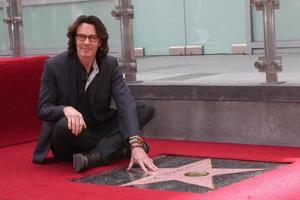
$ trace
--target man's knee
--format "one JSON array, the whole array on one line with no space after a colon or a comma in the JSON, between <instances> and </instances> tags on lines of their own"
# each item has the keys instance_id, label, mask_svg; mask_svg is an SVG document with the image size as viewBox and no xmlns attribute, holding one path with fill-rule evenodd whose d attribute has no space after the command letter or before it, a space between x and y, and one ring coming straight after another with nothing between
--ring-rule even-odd
<instances>
[{"instance_id":1,"label":"man's knee","mask_svg":"<svg viewBox=\"0 0 300 200\"><path fill-rule=\"evenodd\" d=\"M68 129L68 122L66 117L63 117L61 118L57 121L55 125L55 129L58 129L63 130Z\"/></svg>"},{"instance_id":2,"label":"man's knee","mask_svg":"<svg viewBox=\"0 0 300 200\"><path fill-rule=\"evenodd\" d=\"M154 114L154 110L153 107L145 104L138 104L137 107L138 119L140 128L141 128L147 123L151 120Z\"/></svg>"},{"instance_id":3,"label":"man's knee","mask_svg":"<svg viewBox=\"0 0 300 200\"><path fill-rule=\"evenodd\" d=\"M67 118L65 117L63 117L57 121L54 128L53 133L53 138L61 137L67 133L68 133L69 129L68 130L68 125Z\"/></svg>"}]
</instances>

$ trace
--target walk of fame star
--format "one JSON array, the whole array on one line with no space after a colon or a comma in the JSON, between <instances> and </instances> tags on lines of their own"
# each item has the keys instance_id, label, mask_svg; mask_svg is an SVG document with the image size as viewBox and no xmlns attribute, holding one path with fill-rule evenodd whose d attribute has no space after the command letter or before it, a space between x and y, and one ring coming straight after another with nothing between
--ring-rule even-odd
<instances>
[{"instance_id":1,"label":"walk of fame star","mask_svg":"<svg viewBox=\"0 0 300 200\"><path fill-rule=\"evenodd\" d=\"M133 181L120 186L130 186L144 184L154 183L172 180L175 180L187 183L201 186L209 188L214 189L213 177L217 175L230 174L236 173L256 171L265 170L261 168L253 169L245 169L241 168L239 169L217 168L213 168L211 163L211 159L206 159L195 162L180 167L174 168L161 168L155 172L149 172L147 176L138 180ZM134 170L142 172L139 168Z\"/></svg>"},{"instance_id":2,"label":"walk of fame star","mask_svg":"<svg viewBox=\"0 0 300 200\"><path fill-rule=\"evenodd\" d=\"M101 184L119 186L124 186L149 189L177 191L203 193L229 185L251 177L256 176L270 170L286 165L286 163L275 163L255 161L248 161L227 159L209 158L190 157L182 156L165 156L161 156L154 159L155 164L159 167L159 171L144 174L137 165L133 170L128 172L126 167L112 170L73 180L71 181L86 183Z\"/></svg>"}]
</instances>

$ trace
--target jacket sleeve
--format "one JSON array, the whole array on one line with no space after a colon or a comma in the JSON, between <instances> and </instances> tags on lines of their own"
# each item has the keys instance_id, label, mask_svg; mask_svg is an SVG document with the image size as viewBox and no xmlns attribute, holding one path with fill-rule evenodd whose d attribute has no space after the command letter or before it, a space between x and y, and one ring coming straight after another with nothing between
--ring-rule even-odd
<instances>
[{"instance_id":1,"label":"jacket sleeve","mask_svg":"<svg viewBox=\"0 0 300 200\"><path fill-rule=\"evenodd\" d=\"M58 100L57 81L52 64L48 59L45 63L45 65L41 80L40 92L39 97L39 109L38 116L44 121L55 121L59 119L64 116L63 110L65 106L63 105L58 105Z\"/></svg>"},{"instance_id":2,"label":"jacket sleeve","mask_svg":"<svg viewBox=\"0 0 300 200\"><path fill-rule=\"evenodd\" d=\"M115 101L117 109L120 130L123 134L125 138L127 138L131 135L139 135L140 133L140 128L139 128L137 112L136 105L135 101L128 86L127 86L123 77L123 75L116 59L114 59L113 66L114 72L113 70L112 79L112 96Z\"/></svg>"}]
</instances>

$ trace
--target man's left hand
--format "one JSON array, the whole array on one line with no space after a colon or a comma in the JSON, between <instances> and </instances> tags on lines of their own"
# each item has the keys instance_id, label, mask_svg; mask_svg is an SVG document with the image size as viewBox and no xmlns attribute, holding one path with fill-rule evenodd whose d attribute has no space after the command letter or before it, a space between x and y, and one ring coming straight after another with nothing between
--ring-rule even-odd
<instances>
[{"instance_id":1,"label":"man's left hand","mask_svg":"<svg viewBox=\"0 0 300 200\"><path fill-rule=\"evenodd\" d=\"M149 171L157 171L158 169L153 162L153 161L146 153L143 148L139 147L133 147L132 150L130 162L127 171L131 170L133 165L136 163L140 166L143 171L147 173Z\"/></svg>"}]
</instances>

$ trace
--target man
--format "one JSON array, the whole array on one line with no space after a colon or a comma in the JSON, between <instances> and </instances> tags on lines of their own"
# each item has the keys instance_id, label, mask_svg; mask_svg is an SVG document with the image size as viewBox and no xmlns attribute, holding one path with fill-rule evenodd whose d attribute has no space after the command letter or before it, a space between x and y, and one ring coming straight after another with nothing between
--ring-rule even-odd
<instances>
[{"instance_id":1,"label":"man","mask_svg":"<svg viewBox=\"0 0 300 200\"><path fill-rule=\"evenodd\" d=\"M41 83L39 102L39 116L43 121L43 125L39 141L34 152L33 159L33 163L42 163L51 149L54 156L57 160L69 161L73 160L73 166L76 172L81 172L91 167L107 164L113 159L122 156L131 156L128 168L129 171L136 162L146 173L148 170L153 171L158 169L147 155L148 147L147 143L139 136L140 130L153 116L153 111L150 107L144 106L137 107L129 89L126 85L119 67L116 58L107 55L108 51L108 35L105 27L99 18L92 16L86 16L82 15L69 27L67 35L69 39L68 44L68 51L51 58L46 61ZM111 96L115 102L118 111L111 108Z\"/></svg>"}]
</instances>

